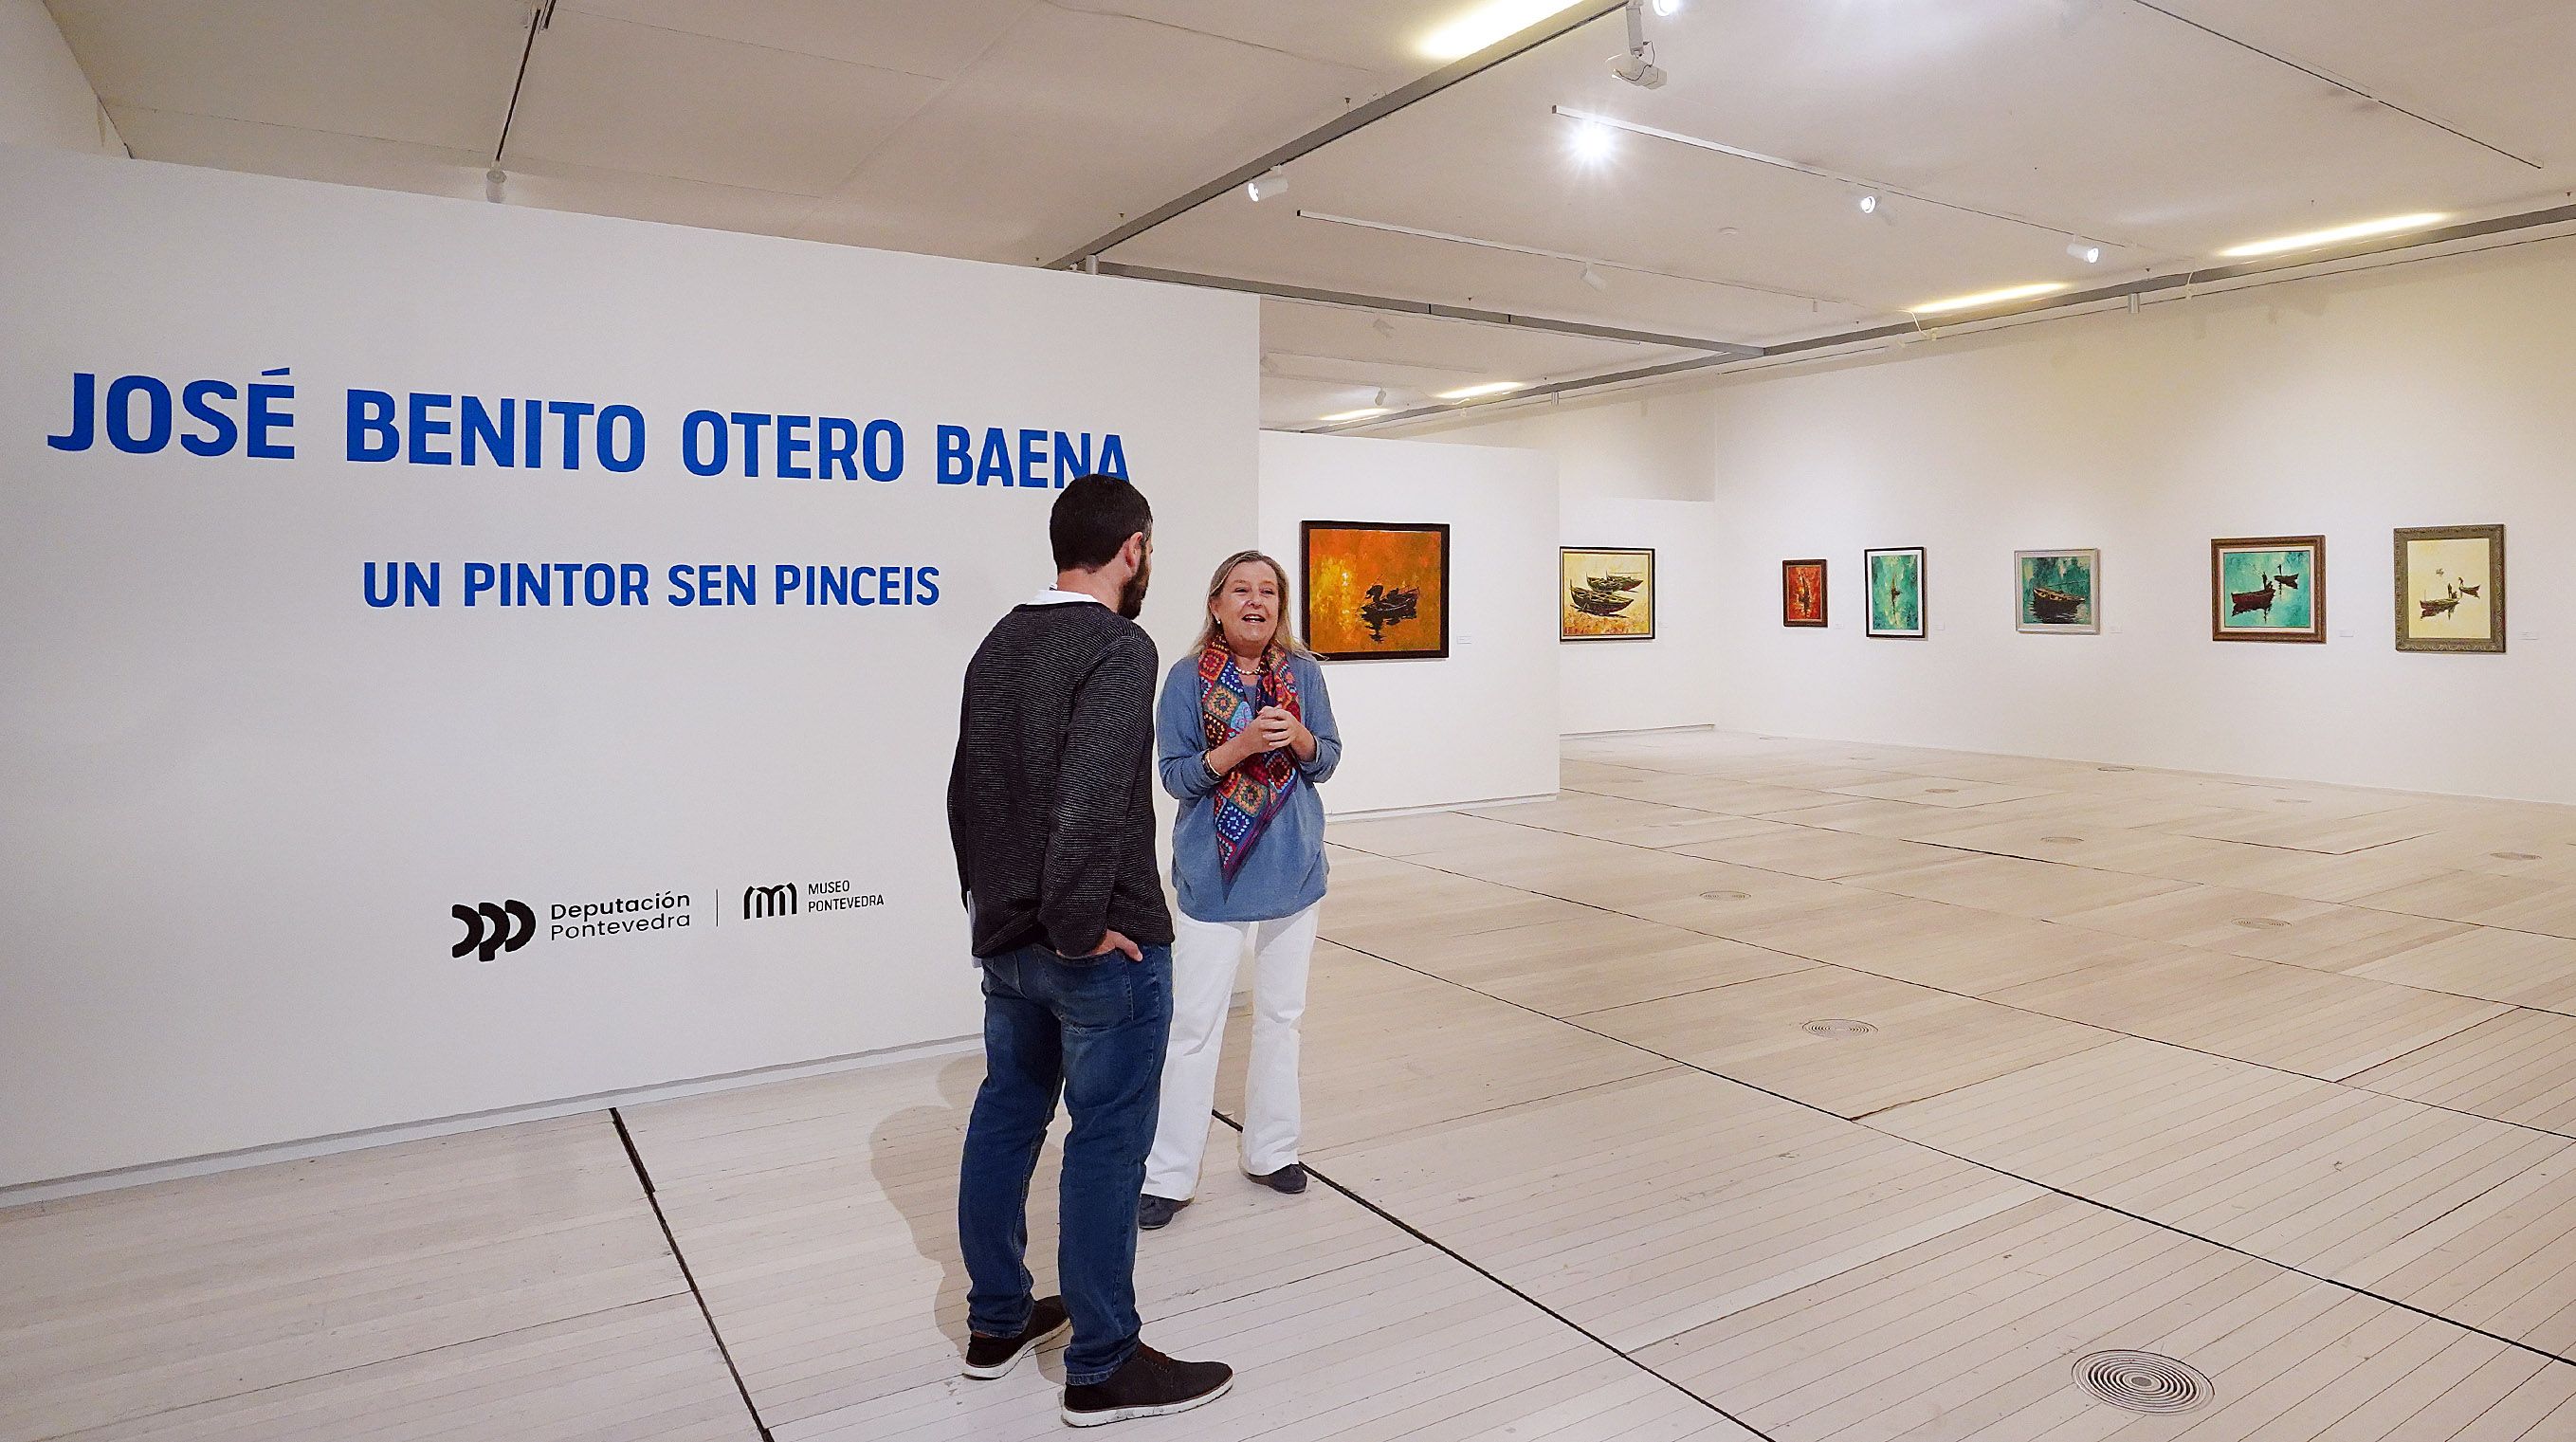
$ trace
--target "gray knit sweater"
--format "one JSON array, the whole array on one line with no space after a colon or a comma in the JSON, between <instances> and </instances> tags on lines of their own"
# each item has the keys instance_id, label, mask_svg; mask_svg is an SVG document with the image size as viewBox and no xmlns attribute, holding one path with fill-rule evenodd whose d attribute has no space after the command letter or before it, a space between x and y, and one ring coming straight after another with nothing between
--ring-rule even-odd
<instances>
[{"instance_id":1,"label":"gray knit sweater","mask_svg":"<svg viewBox=\"0 0 2576 1442\"><path fill-rule=\"evenodd\" d=\"M1168 945L1175 935L1158 876L1151 789L1156 648L1143 629L1096 602L1019 606L995 624L965 672L959 740L947 795L950 830L970 914L975 955L985 958L1037 943L1071 958L1098 954L1107 930L1117 930L1141 945Z\"/></svg>"}]
</instances>

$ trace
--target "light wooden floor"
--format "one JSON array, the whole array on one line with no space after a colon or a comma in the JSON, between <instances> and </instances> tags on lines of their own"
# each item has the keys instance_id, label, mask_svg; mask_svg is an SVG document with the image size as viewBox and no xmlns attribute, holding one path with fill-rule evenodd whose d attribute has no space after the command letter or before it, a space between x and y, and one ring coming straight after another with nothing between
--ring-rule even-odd
<instances>
[{"instance_id":1,"label":"light wooden floor","mask_svg":"<svg viewBox=\"0 0 2576 1442\"><path fill-rule=\"evenodd\" d=\"M1137 1439L2227 1439L2576 1438L2576 810L1858 744L1677 732L1571 743L1559 801L1340 825L1306 1031L1306 1159L1325 1183L1287 1200L1242 1181L1221 1119L1198 1203L1140 1251L1149 1338L1244 1369L1237 1395L1198 1414L1120 1428ZM967 1055L0 1211L0 1439L208 1438L1034 1438L1055 1436L1056 1353L994 1385L956 1378L963 1286L953 1235L954 1161L980 1061ZM2173 1416L2121 1411L2078 1385L2078 1360L2115 1348L2168 1354L2207 1376L2209 1400ZM1031 1200L1042 1286L1054 1204L1046 1183ZM1238 1017L1219 1109L1235 1113L1243 1050Z\"/></svg>"}]
</instances>

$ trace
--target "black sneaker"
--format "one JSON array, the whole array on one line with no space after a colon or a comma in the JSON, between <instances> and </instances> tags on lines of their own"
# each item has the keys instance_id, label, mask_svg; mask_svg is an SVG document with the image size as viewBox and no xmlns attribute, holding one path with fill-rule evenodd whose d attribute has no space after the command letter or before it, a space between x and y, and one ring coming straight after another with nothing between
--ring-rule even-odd
<instances>
[{"instance_id":1,"label":"black sneaker","mask_svg":"<svg viewBox=\"0 0 2576 1442\"><path fill-rule=\"evenodd\" d=\"M1069 1326L1069 1313L1060 1295L1037 1300L1028 1325L1015 1336L997 1338L970 1333L963 1374L970 1379L987 1380L1001 1378L1013 1370L1024 1356L1064 1333Z\"/></svg>"},{"instance_id":2,"label":"black sneaker","mask_svg":"<svg viewBox=\"0 0 2576 1442\"><path fill-rule=\"evenodd\" d=\"M1177 1212L1189 1204L1187 1200L1173 1200L1141 1193L1138 1214L1138 1224L1141 1230L1157 1230L1169 1224Z\"/></svg>"},{"instance_id":3,"label":"black sneaker","mask_svg":"<svg viewBox=\"0 0 2576 1442\"><path fill-rule=\"evenodd\" d=\"M1229 1392L1234 1380L1233 1368L1221 1363L1178 1361L1140 1343L1129 1359L1101 1383L1065 1388L1061 1417L1069 1426L1086 1427L1184 1412L1216 1400Z\"/></svg>"},{"instance_id":4,"label":"black sneaker","mask_svg":"<svg viewBox=\"0 0 2576 1442\"><path fill-rule=\"evenodd\" d=\"M1245 1174L1255 1182L1284 1194L1299 1194L1307 1190L1308 1178L1306 1171L1301 1164L1293 1163L1267 1174Z\"/></svg>"}]
</instances>

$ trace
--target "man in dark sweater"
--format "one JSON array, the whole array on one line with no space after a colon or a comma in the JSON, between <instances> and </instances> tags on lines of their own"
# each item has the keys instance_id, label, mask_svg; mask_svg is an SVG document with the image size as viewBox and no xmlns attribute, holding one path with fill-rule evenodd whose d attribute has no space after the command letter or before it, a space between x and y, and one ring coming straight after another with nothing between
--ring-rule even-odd
<instances>
[{"instance_id":1,"label":"man in dark sweater","mask_svg":"<svg viewBox=\"0 0 2576 1442\"><path fill-rule=\"evenodd\" d=\"M1189 1410L1225 1394L1234 1374L1224 1364L1178 1362L1141 1343L1134 1294L1138 1202L1157 1121L1161 1069L1171 1018L1171 924L1158 875L1151 793L1156 648L1135 621L1150 575L1151 509L1130 483L1086 475L1059 492L1050 519L1056 586L998 621L969 664L948 799L949 821L983 984L987 1072L965 1138L959 1201L960 1237L970 1283L967 1377L997 1378L1070 1324L1063 1420L1080 1427ZM1072 1120L1061 1163L1059 1297L1036 1299L1026 1263L1026 1193L1061 1091Z\"/></svg>"}]
</instances>

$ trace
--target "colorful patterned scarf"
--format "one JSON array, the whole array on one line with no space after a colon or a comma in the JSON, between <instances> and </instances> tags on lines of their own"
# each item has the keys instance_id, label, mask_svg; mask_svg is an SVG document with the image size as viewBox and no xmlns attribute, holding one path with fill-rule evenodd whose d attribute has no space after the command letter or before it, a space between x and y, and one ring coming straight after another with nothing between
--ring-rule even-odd
<instances>
[{"instance_id":1,"label":"colorful patterned scarf","mask_svg":"<svg viewBox=\"0 0 2576 1442\"><path fill-rule=\"evenodd\" d=\"M1222 876L1229 882L1285 802L1301 774L1294 752L1284 748L1254 755L1221 778L1212 800ZM1210 749L1221 746L1249 727L1259 710L1276 705L1303 720L1296 684L1281 647L1270 647L1259 664L1257 680L1247 685L1230 651L1219 641L1207 645L1200 658L1201 708L1205 736Z\"/></svg>"}]
</instances>

